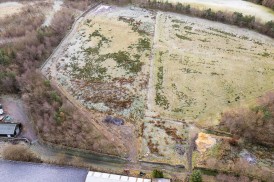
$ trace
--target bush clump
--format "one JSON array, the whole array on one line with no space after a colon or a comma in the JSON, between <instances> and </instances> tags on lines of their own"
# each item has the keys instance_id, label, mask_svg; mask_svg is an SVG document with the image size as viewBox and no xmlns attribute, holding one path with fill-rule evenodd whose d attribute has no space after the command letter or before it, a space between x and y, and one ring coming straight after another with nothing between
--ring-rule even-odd
<instances>
[{"instance_id":1,"label":"bush clump","mask_svg":"<svg viewBox=\"0 0 274 182\"><path fill-rule=\"evenodd\" d=\"M155 169L154 171L153 169L152 176L154 178L163 178L164 177L163 172Z\"/></svg>"},{"instance_id":2,"label":"bush clump","mask_svg":"<svg viewBox=\"0 0 274 182\"><path fill-rule=\"evenodd\" d=\"M201 170L194 170L190 177L190 182L202 182L202 175L200 171Z\"/></svg>"}]
</instances>

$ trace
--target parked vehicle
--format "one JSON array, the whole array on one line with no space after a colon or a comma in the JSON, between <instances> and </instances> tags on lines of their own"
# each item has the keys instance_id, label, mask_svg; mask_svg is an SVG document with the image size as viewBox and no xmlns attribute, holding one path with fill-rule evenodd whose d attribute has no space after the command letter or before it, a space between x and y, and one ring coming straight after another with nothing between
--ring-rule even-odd
<instances>
[{"instance_id":1,"label":"parked vehicle","mask_svg":"<svg viewBox=\"0 0 274 182\"><path fill-rule=\"evenodd\" d=\"M0 105L0 115L3 115L4 113L3 107L1 103Z\"/></svg>"}]
</instances>

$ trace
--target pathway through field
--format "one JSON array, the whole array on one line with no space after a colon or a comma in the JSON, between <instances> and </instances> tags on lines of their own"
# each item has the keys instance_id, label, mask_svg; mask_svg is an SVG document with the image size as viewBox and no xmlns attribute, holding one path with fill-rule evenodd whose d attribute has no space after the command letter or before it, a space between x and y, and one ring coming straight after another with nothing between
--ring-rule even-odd
<instances>
[{"instance_id":1,"label":"pathway through field","mask_svg":"<svg viewBox=\"0 0 274 182\"><path fill-rule=\"evenodd\" d=\"M159 13L157 13L156 18L154 29L154 34L152 46L150 57L150 69L148 86L147 93L147 104L146 102L147 107L146 107L147 109L145 113L145 116L152 117L156 115L154 114L158 114L153 111L153 106L155 93L154 80L154 70L155 54L157 47L155 47L159 44L157 44L158 36L156 35L160 35L157 33L159 28L158 23L159 25L159 17L158 19Z\"/></svg>"}]
</instances>

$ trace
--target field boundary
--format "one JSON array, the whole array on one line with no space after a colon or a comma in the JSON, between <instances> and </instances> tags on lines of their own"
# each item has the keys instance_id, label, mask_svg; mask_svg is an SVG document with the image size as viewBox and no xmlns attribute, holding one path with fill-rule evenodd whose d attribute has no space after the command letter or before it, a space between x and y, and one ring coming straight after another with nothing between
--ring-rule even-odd
<instances>
[{"instance_id":1,"label":"field boundary","mask_svg":"<svg viewBox=\"0 0 274 182\"><path fill-rule=\"evenodd\" d=\"M46 60L40 67L41 72L42 70L46 64L47 64L49 60L51 60L53 56L63 43L68 36L72 33L73 29L81 18L82 18L89 12L93 9L94 9L103 3L101 2L100 2L96 3L97 4L91 6L75 19L74 23L72 24L70 29L62 39L58 45L52 52L51 54Z\"/></svg>"}]
</instances>

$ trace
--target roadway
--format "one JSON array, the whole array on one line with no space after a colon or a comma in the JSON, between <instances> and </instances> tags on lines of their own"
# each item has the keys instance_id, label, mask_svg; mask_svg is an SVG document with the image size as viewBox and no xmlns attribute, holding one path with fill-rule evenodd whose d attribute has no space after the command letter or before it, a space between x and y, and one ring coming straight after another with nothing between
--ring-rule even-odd
<instances>
[{"instance_id":1,"label":"roadway","mask_svg":"<svg viewBox=\"0 0 274 182\"><path fill-rule=\"evenodd\" d=\"M68 167L63 167L51 165L21 162L10 161L0 160L0 181L3 182L85 182L86 177L88 173L88 171L84 169Z\"/></svg>"}]
</instances>

